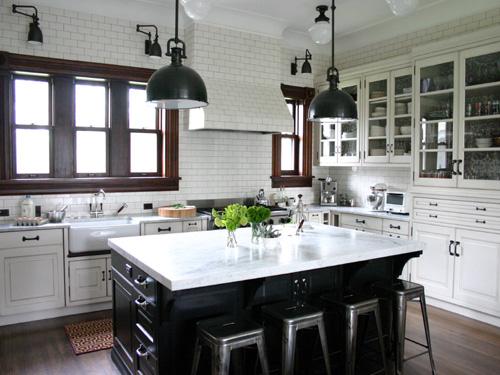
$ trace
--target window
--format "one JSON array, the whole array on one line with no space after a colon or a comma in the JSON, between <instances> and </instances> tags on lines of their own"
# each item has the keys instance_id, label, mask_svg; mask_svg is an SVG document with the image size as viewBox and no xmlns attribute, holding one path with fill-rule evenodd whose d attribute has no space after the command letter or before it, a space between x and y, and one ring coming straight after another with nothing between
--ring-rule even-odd
<instances>
[{"instance_id":1,"label":"window","mask_svg":"<svg viewBox=\"0 0 500 375\"><path fill-rule=\"evenodd\" d=\"M0 61L6 62L0 66L0 194L95 192L96 187L113 191L137 191L178 190L178 111L158 110L146 102L146 83L153 71L149 69L70 61L0 52Z\"/></svg>"},{"instance_id":2,"label":"window","mask_svg":"<svg viewBox=\"0 0 500 375\"><path fill-rule=\"evenodd\" d=\"M287 105L294 122L294 126L293 133L285 133L273 135L273 159L272 182L272 187L303 187L312 186L312 124L307 121L307 114L309 105L314 95L314 89L282 85L282 91L286 99Z\"/></svg>"}]
</instances>

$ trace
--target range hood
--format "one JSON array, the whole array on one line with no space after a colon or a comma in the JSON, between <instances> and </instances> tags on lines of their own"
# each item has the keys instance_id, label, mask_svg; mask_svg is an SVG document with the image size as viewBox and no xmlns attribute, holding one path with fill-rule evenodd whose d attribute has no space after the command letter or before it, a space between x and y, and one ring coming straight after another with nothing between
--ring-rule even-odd
<instances>
[{"instance_id":1,"label":"range hood","mask_svg":"<svg viewBox=\"0 0 500 375\"><path fill-rule=\"evenodd\" d=\"M242 82L219 80L204 80L209 94L209 106L189 111L189 130L204 130L233 131L267 133L276 133L293 132L293 119L287 107L285 99L281 91L280 84L260 85Z\"/></svg>"}]
</instances>

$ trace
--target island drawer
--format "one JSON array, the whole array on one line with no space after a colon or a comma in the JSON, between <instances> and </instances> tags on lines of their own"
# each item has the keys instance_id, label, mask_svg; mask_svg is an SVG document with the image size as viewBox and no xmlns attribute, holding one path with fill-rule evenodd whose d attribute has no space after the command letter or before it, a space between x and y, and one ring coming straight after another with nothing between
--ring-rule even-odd
<instances>
[{"instance_id":1,"label":"island drawer","mask_svg":"<svg viewBox=\"0 0 500 375\"><path fill-rule=\"evenodd\" d=\"M183 231L183 223L181 222L171 221L173 222L151 223L146 223L144 227L144 235L163 234L179 233Z\"/></svg>"},{"instance_id":2,"label":"island drawer","mask_svg":"<svg viewBox=\"0 0 500 375\"><path fill-rule=\"evenodd\" d=\"M192 220L188 221L184 221L182 224L183 224L183 232L201 231L202 229L201 220Z\"/></svg>"},{"instance_id":3,"label":"island drawer","mask_svg":"<svg viewBox=\"0 0 500 375\"><path fill-rule=\"evenodd\" d=\"M363 228L378 231L382 231L382 219L378 218L371 217L359 215L343 214L341 216L341 223L343 227L347 225L347 226Z\"/></svg>"},{"instance_id":4,"label":"island drawer","mask_svg":"<svg viewBox=\"0 0 500 375\"><path fill-rule=\"evenodd\" d=\"M51 230L28 230L0 233L0 249L24 248L29 247L36 247L50 245L63 245L63 229L53 229Z\"/></svg>"},{"instance_id":5,"label":"island drawer","mask_svg":"<svg viewBox=\"0 0 500 375\"><path fill-rule=\"evenodd\" d=\"M147 301L147 303L156 304L157 282L145 272L131 262L127 261L125 258L113 251L112 254L112 267L131 284L132 284L134 288L140 292Z\"/></svg>"},{"instance_id":6,"label":"island drawer","mask_svg":"<svg viewBox=\"0 0 500 375\"><path fill-rule=\"evenodd\" d=\"M407 222L394 220L390 220L384 219L383 222L383 231L385 232L398 234L403 235L408 235L409 231L409 223Z\"/></svg>"}]
</instances>

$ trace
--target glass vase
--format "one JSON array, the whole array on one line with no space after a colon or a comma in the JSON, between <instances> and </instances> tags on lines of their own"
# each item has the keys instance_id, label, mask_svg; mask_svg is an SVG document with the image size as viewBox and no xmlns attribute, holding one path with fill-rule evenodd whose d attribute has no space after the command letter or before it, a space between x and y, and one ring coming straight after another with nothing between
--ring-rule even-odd
<instances>
[{"instance_id":1,"label":"glass vase","mask_svg":"<svg viewBox=\"0 0 500 375\"><path fill-rule=\"evenodd\" d=\"M252 233L251 242L254 244L259 244L261 239L261 227L260 223L251 223L251 227Z\"/></svg>"},{"instance_id":2,"label":"glass vase","mask_svg":"<svg viewBox=\"0 0 500 375\"><path fill-rule=\"evenodd\" d=\"M238 246L235 235L235 231L227 231L227 238L226 247L229 248L237 248Z\"/></svg>"}]
</instances>

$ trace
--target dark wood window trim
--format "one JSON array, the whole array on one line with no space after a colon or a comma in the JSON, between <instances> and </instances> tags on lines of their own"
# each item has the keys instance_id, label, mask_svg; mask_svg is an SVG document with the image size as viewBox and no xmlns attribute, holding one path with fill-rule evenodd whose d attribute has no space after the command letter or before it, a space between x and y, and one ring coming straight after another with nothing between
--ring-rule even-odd
<instances>
[{"instance_id":1,"label":"dark wood window trim","mask_svg":"<svg viewBox=\"0 0 500 375\"><path fill-rule=\"evenodd\" d=\"M159 170L158 174L139 175L130 173L130 160L126 158L130 151L130 137L127 120L128 116L126 105L117 105L123 102L123 92L126 96L130 82L146 82L154 71L149 69L22 55L0 52L0 195L27 194L83 193L95 192L97 187L112 192L153 191L178 190L180 178L178 164L179 120L178 111L158 111L158 120L159 148ZM26 178L14 175L12 152L11 113L13 97L11 80L13 72L48 73L53 84L52 96L59 105L53 106L51 148L60 151L52 159L52 175L38 178ZM74 83L75 77L103 78L109 82L111 111L110 124L108 131L108 175L101 177L91 176L75 177L75 140L74 117Z\"/></svg>"},{"instance_id":2,"label":"dark wood window trim","mask_svg":"<svg viewBox=\"0 0 500 375\"><path fill-rule=\"evenodd\" d=\"M312 176L312 157L313 135L312 128L313 124L307 120L309 106L315 94L314 88L292 86L282 84L281 87L284 97L289 100L300 101L303 105L303 134L300 140L302 144L302 156L300 154L300 147L296 144L295 156L296 160L295 165L296 167L294 171L281 171L281 141L282 137L291 137L297 140L300 138L298 135L274 134L272 138L272 188L287 187L311 187L314 176ZM300 155L303 162L299 166Z\"/></svg>"}]
</instances>

